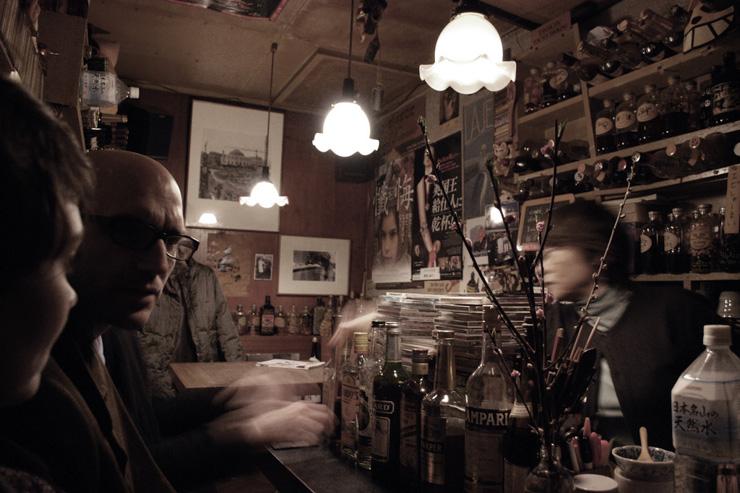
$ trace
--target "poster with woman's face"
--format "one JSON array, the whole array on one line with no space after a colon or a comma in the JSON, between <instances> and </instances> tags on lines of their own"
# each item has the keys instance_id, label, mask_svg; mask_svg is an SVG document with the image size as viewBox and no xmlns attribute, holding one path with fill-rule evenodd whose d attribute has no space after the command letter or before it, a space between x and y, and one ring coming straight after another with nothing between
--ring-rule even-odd
<instances>
[{"instance_id":1,"label":"poster with woman's face","mask_svg":"<svg viewBox=\"0 0 740 493\"><path fill-rule=\"evenodd\" d=\"M437 182L433 174L432 165L433 160L424 148L416 149L414 157L414 183L415 203L413 211L412 250L412 280L449 280L462 279L462 241L455 229L455 221L441 190L440 186L444 187L452 203L452 207L459 217L462 211L462 193L460 143L460 134L458 133L438 141L431 146L438 165L441 181Z\"/></svg>"}]
</instances>

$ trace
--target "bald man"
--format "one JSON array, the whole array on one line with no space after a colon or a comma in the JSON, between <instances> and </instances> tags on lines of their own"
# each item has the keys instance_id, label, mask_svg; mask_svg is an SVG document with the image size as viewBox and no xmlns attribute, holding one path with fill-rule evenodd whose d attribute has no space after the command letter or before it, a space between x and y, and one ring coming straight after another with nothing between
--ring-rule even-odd
<instances>
[{"instance_id":1,"label":"bald man","mask_svg":"<svg viewBox=\"0 0 740 493\"><path fill-rule=\"evenodd\" d=\"M89 155L97 174L97 183L94 200L84 215L85 237L78 251L70 281L78 294L79 300L57 344L37 398L11 412L6 421L18 425L9 433L41 458L55 483L66 491L136 491L147 492L174 491L156 464L125 407L94 345L99 336L108 330L142 330L176 261L188 261L198 246L198 242L185 234L180 191L174 179L162 165L147 157L124 151L97 151ZM326 408L310 407L305 404L251 404L235 391L222 395L221 404L230 411L208 425L209 439L219 442L235 441L256 444L288 438L289 429L295 438L315 441L332 423Z\"/></svg>"}]
</instances>

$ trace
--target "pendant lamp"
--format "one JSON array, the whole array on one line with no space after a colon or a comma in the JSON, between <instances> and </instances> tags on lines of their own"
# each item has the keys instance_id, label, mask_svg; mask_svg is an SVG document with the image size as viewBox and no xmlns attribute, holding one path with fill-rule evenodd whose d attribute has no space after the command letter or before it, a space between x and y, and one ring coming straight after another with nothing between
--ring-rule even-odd
<instances>
[{"instance_id":1,"label":"pendant lamp","mask_svg":"<svg viewBox=\"0 0 740 493\"><path fill-rule=\"evenodd\" d=\"M348 62L348 74L343 83L342 99L333 105L324 121L322 133L316 133L312 143L319 151L324 152L330 150L340 157L348 157L358 152L363 155L368 155L378 149L379 141L370 137L370 122L362 108L355 101L354 81L351 76L352 37L353 31L354 0L351 2L350 19Z\"/></svg>"},{"instance_id":2,"label":"pendant lamp","mask_svg":"<svg viewBox=\"0 0 740 493\"><path fill-rule=\"evenodd\" d=\"M267 129L265 143L265 157L261 181L254 185L249 196L242 196L239 200L240 204L252 207L258 205L264 208L270 208L277 204L281 208L289 203L287 196L280 196L278 191L275 186L270 180L269 171L269 144L270 130L271 112L273 100L272 95L274 72L275 54L278 46L276 42L271 45L271 52L272 56L270 77L269 98L267 118Z\"/></svg>"},{"instance_id":3,"label":"pendant lamp","mask_svg":"<svg viewBox=\"0 0 740 493\"><path fill-rule=\"evenodd\" d=\"M472 94L484 87L490 91L499 91L515 80L516 64L512 61L503 61L503 49L501 39L497 31L482 12L478 0L461 0L460 5L450 21L439 35L435 48L435 62L431 65L423 65L419 66L420 78L436 91L443 91L449 87L461 94Z\"/></svg>"}]
</instances>

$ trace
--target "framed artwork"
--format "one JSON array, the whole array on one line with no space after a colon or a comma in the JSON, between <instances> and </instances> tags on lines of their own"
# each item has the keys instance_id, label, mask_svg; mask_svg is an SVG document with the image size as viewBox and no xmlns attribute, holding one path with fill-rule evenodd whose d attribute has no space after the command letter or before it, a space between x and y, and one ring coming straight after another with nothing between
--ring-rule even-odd
<instances>
[{"instance_id":1,"label":"framed artwork","mask_svg":"<svg viewBox=\"0 0 740 493\"><path fill-rule=\"evenodd\" d=\"M282 295L347 295L349 283L349 272L350 240L310 237L289 236L281 235L280 240L280 256L278 293Z\"/></svg>"},{"instance_id":2,"label":"framed artwork","mask_svg":"<svg viewBox=\"0 0 740 493\"><path fill-rule=\"evenodd\" d=\"M261 280L268 281L272 280L273 258L273 254L255 253L254 272L254 280Z\"/></svg>"},{"instance_id":3,"label":"framed artwork","mask_svg":"<svg viewBox=\"0 0 740 493\"><path fill-rule=\"evenodd\" d=\"M550 196L527 201L522 204L520 214L520 221L517 238L517 249L520 251L535 251L539 248L538 233L536 228L537 222L546 220L550 201ZM556 208L567 203L571 203L575 201L575 196L572 194L556 195L553 207Z\"/></svg>"},{"instance_id":4,"label":"framed artwork","mask_svg":"<svg viewBox=\"0 0 740 493\"><path fill-rule=\"evenodd\" d=\"M239 204L239 197L248 195L253 187L261 178L265 160L265 147L267 127L267 114L264 110L200 100L194 100L192 104L186 198L185 202L186 222L187 227L197 227L278 232L279 228L279 208L250 207ZM273 112L271 116L269 159L270 179L280 191L281 184L281 169L284 114ZM199 221L204 213L210 213L216 216L216 223L205 224Z\"/></svg>"}]
</instances>

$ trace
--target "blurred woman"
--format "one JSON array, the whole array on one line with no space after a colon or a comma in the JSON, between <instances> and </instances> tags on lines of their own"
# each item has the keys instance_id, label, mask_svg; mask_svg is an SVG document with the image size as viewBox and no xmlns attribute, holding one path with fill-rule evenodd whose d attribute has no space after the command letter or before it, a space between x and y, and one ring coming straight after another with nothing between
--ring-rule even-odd
<instances>
[{"instance_id":1,"label":"blurred woman","mask_svg":"<svg viewBox=\"0 0 740 493\"><path fill-rule=\"evenodd\" d=\"M61 123L38 101L15 82L0 77L0 209L3 218L2 239L0 243L0 314L0 407L17 404L29 399L36 393L52 347L66 322L69 311L76 303L77 296L67 280L70 263L81 240L83 231L80 207L92 189L92 171L80 148L65 125ZM55 491L44 479L44 466L30 454L8 440L0 437L0 491Z\"/></svg>"}]
</instances>

